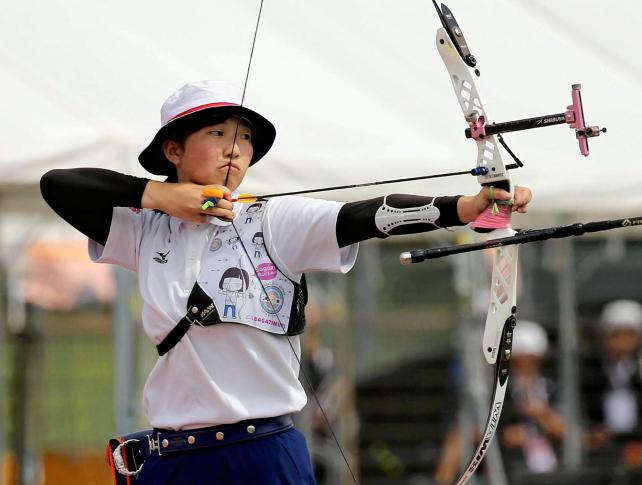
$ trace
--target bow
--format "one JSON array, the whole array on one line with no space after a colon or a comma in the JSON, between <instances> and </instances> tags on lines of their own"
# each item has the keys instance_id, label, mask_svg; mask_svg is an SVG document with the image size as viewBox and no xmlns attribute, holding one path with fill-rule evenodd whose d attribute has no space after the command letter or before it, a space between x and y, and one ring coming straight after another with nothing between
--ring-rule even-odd
<instances>
[{"instance_id":1,"label":"bow","mask_svg":"<svg viewBox=\"0 0 642 485\"><path fill-rule=\"evenodd\" d=\"M516 323L516 289L518 250L516 244L555 237L563 237L619 227L626 225L624 221L603 221L586 225L578 224L545 230L518 233L510 227L510 207L506 205L499 207L493 202L471 225L477 232L488 232L488 237L485 242L466 245L401 253L400 258L401 264L409 264L428 259L486 248L495 248L489 305L482 342L482 351L487 362L495 365L495 379L491 403L481 440L463 473L456 483L462 485L470 479L483 459L498 427L508 382L513 336ZM452 12L443 3L440 7L433 1L443 27L438 29L436 35L437 48L448 71L458 101L468 126L465 132L466 137L474 139L478 148L477 167L486 167L488 173L478 176L478 181L492 193L492 187L499 187L512 193L512 185L501 156L500 145L521 165L519 161L501 137L501 133L523 130L566 123L575 130L581 154L585 156L589 155L588 138L597 136L607 131L596 126L585 126L579 83L572 86L572 104L562 113L507 122L490 124L476 84L476 79L481 76L477 63ZM627 219L629 225L640 223L639 219Z\"/></svg>"},{"instance_id":2,"label":"bow","mask_svg":"<svg viewBox=\"0 0 642 485\"><path fill-rule=\"evenodd\" d=\"M496 249L492 275L490 301L483 338L482 349L487 362L496 365L495 380L491 405L481 440L464 472L457 482L458 485L466 483L481 462L497 429L507 387L513 330L515 326L517 266L518 252L516 246L507 246ZM456 96L465 118L471 129L485 125L488 115L483 105L475 80L480 75L476 60L470 51L460 28L451 11L443 3L440 7L432 0L443 26L436 32L436 45L450 76ZM480 184L487 187L498 187L512 193L513 188L500 152L500 143L494 134L485 133L475 137L478 153L477 164L488 169L488 174L477 177ZM515 232L510 226L511 207L506 204L498 208L493 202L471 226L477 230L487 232L490 239L513 236Z\"/></svg>"}]
</instances>

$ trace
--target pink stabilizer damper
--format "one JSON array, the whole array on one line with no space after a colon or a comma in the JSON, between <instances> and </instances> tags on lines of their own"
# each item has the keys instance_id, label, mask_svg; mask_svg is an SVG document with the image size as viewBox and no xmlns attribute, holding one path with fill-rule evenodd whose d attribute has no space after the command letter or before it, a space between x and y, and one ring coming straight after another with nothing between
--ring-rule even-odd
<instances>
[{"instance_id":1,"label":"pink stabilizer damper","mask_svg":"<svg viewBox=\"0 0 642 485\"><path fill-rule=\"evenodd\" d=\"M511 227L511 205L500 205L498 214L493 214L492 209L493 204L491 203L484 212L477 217L471 224L472 229L505 229Z\"/></svg>"}]
</instances>

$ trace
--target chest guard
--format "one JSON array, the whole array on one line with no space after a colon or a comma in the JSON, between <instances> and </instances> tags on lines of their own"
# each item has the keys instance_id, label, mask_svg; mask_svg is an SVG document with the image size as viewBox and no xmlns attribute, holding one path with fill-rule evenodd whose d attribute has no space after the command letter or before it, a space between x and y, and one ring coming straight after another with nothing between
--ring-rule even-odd
<instances>
[{"instance_id":1,"label":"chest guard","mask_svg":"<svg viewBox=\"0 0 642 485\"><path fill-rule=\"evenodd\" d=\"M223 323L234 323L248 325L267 332L291 336L302 333L306 324L304 310L307 301L307 290L304 275L300 285L287 278L276 266L267 253L262 232L262 220L266 202L259 202L243 207L235 219L235 227L231 225L222 227L213 235L206 253L202 256L199 274L188 299L186 315L157 347L161 356L176 344L193 324L208 326Z\"/></svg>"}]
</instances>

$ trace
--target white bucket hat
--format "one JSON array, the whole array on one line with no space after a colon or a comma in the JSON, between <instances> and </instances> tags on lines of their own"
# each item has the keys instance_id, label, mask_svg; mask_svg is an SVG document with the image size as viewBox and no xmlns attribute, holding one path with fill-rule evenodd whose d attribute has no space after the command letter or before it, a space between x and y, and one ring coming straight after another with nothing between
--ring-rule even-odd
<instances>
[{"instance_id":1,"label":"white bucket hat","mask_svg":"<svg viewBox=\"0 0 642 485\"><path fill-rule=\"evenodd\" d=\"M533 355L539 357L544 357L548 350L548 339L546 333L542 327L536 322L528 320L518 320L514 330L514 335L512 347L512 352L513 356L524 355Z\"/></svg>"},{"instance_id":2,"label":"white bucket hat","mask_svg":"<svg viewBox=\"0 0 642 485\"><path fill-rule=\"evenodd\" d=\"M242 105L242 97L236 90L226 83L218 81L205 80L186 84L179 89L166 100L161 109L161 127L150 144L139 154L139 161L144 168L153 174L170 176L175 174L175 167L164 155L162 145L164 141L181 132L188 134L212 123L220 122L224 118L234 115L247 119L252 127L252 135L253 155L250 165L256 164L269 150L275 140L276 130L272 123L259 114Z\"/></svg>"},{"instance_id":3,"label":"white bucket hat","mask_svg":"<svg viewBox=\"0 0 642 485\"><path fill-rule=\"evenodd\" d=\"M621 328L629 328L638 331L642 330L642 307L638 302L631 300L617 300L606 305L603 310L600 319L602 328L606 331Z\"/></svg>"}]
</instances>

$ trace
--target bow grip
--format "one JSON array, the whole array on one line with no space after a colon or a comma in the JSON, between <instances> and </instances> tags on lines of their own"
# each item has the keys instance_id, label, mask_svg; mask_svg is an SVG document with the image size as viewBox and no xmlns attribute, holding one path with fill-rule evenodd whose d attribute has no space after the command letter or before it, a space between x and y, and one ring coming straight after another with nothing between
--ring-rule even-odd
<instances>
[{"instance_id":1,"label":"bow grip","mask_svg":"<svg viewBox=\"0 0 642 485\"><path fill-rule=\"evenodd\" d=\"M511 204L506 201L497 201L491 197L494 186L487 186L490 193L490 202L488 206L470 225L473 230L480 233L487 233L497 229L510 229L512 212ZM507 180L497 184L498 187L511 192L510 182Z\"/></svg>"}]
</instances>

